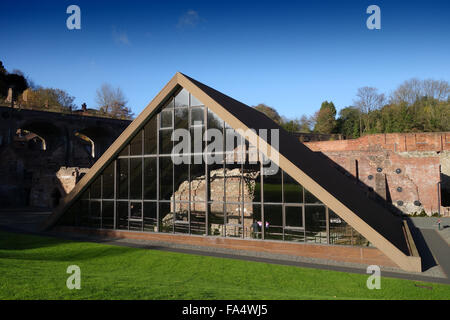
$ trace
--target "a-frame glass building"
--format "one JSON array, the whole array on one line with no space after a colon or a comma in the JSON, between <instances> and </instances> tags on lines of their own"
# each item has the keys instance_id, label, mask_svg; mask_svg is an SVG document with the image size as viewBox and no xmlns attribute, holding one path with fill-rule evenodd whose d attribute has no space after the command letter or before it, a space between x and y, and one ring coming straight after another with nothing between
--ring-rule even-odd
<instances>
[{"instance_id":1,"label":"a-frame glass building","mask_svg":"<svg viewBox=\"0 0 450 320\"><path fill-rule=\"evenodd\" d=\"M414 244L405 223L365 195L363 190L353 181L331 166L328 161L310 150L261 113L178 72L158 95L112 145L64 200L46 223L45 228L68 226L82 229L109 230L254 240L326 245L376 247L403 269L418 271L421 257L413 256L411 248Z\"/></svg>"}]
</instances>

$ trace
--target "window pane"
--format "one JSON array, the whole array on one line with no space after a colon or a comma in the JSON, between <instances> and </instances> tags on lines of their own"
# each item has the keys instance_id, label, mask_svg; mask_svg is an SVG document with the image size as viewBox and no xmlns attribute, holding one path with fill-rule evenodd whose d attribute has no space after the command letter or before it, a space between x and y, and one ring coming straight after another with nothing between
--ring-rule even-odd
<instances>
[{"instance_id":1,"label":"window pane","mask_svg":"<svg viewBox=\"0 0 450 320\"><path fill-rule=\"evenodd\" d=\"M279 170L271 170L273 171L265 170L264 173L263 180L264 198L264 202L271 202L282 203L282 182L281 169L275 168Z\"/></svg>"},{"instance_id":2,"label":"window pane","mask_svg":"<svg viewBox=\"0 0 450 320\"><path fill-rule=\"evenodd\" d=\"M144 214L143 212L144 231L157 232L157 203L155 202L144 202Z\"/></svg>"},{"instance_id":3,"label":"window pane","mask_svg":"<svg viewBox=\"0 0 450 320\"><path fill-rule=\"evenodd\" d=\"M225 185L225 194L226 202L242 202L243 188L243 183L241 165L239 164L226 164Z\"/></svg>"},{"instance_id":4,"label":"window pane","mask_svg":"<svg viewBox=\"0 0 450 320\"><path fill-rule=\"evenodd\" d=\"M130 160L130 199L142 199L142 158L133 158L131 159Z\"/></svg>"},{"instance_id":5,"label":"window pane","mask_svg":"<svg viewBox=\"0 0 450 320\"><path fill-rule=\"evenodd\" d=\"M265 231L265 239L270 239L283 240L283 230L282 209L282 205L264 205Z\"/></svg>"},{"instance_id":6,"label":"window pane","mask_svg":"<svg viewBox=\"0 0 450 320\"><path fill-rule=\"evenodd\" d=\"M142 217L143 219L142 210L142 203L140 202L130 202L130 220L129 224L130 226L130 230L141 231L142 231L143 226L143 222Z\"/></svg>"},{"instance_id":7,"label":"window pane","mask_svg":"<svg viewBox=\"0 0 450 320\"><path fill-rule=\"evenodd\" d=\"M205 142L203 138L204 133L205 131L204 127L194 127L190 129L191 143L191 152L194 153L200 153L204 152L205 146ZM203 159L200 161L204 162L203 157L202 157L198 159Z\"/></svg>"},{"instance_id":8,"label":"window pane","mask_svg":"<svg viewBox=\"0 0 450 320\"><path fill-rule=\"evenodd\" d=\"M209 231L210 229L209 234L213 236L223 236L225 235L224 230L224 204L221 202L213 202L209 204L209 222L210 226ZM191 220L192 218L192 213L193 215L192 207L191 209Z\"/></svg>"},{"instance_id":9,"label":"window pane","mask_svg":"<svg viewBox=\"0 0 450 320\"><path fill-rule=\"evenodd\" d=\"M157 120L156 122L157 117L153 116L145 126L144 129L144 153L147 154L156 154L157 150Z\"/></svg>"},{"instance_id":10,"label":"window pane","mask_svg":"<svg viewBox=\"0 0 450 320\"><path fill-rule=\"evenodd\" d=\"M126 201L121 201L117 202L117 219L116 221L117 225L117 229L128 230L128 202Z\"/></svg>"},{"instance_id":11,"label":"window pane","mask_svg":"<svg viewBox=\"0 0 450 320\"><path fill-rule=\"evenodd\" d=\"M173 110L171 109L165 109L161 111L160 116L161 121L160 123L160 127L163 128L172 128L173 126Z\"/></svg>"},{"instance_id":12,"label":"window pane","mask_svg":"<svg viewBox=\"0 0 450 320\"><path fill-rule=\"evenodd\" d=\"M171 198L173 194L173 163L170 157L160 157L160 199L163 200L171 200Z\"/></svg>"},{"instance_id":13,"label":"window pane","mask_svg":"<svg viewBox=\"0 0 450 320\"><path fill-rule=\"evenodd\" d=\"M252 164L245 162L243 169L243 176L244 182L243 180L244 192L244 202L261 202L261 187L260 168L260 164Z\"/></svg>"},{"instance_id":14,"label":"window pane","mask_svg":"<svg viewBox=\"0 0 450 320\"><path fill-rule=\"evenodd\" d=\"M204 104L200 102L195 96L191 94L190 96L191 98L191 106L200 106Z\"/></svg>"},{"instance_id":15,"label":"window pane","mask_svg":"<svg viewBox=\"0 0 450 320\"><path fill-rule=\"evenodd\" d=\"M107 229L113 229L114 227L114 201L103 201L102 205L103 209L102 214L102 228Z\"/></svg>"},{"instance_id":16,"label":"window pane","mask_svg":"<svg viewBox=\"0 0 450 320\"><path fill-rule=\"evenodd\" d=\"M174 165L175 174L174 177L175 182L174 187L175 193L174 195L175 201L190 201L189 194L190 196L189 185L189 165L187 164L180 164L178 165Z\"/></svg>"},{"instance_id":17,"label":"window pane","mask_svg":"<svg viewBox=\"0 0 450 320\"><path fill-rule=\"evenodd\" d=\"M176 95L175 100L175 106L176 108L183 107L188 107L189 105L189 92L185 89L184 88Z\"/></svg>"},{"instance_id":18,"label":"window pane","mask_svg":"<svg viewBox=\"0 0 450 320\"><path fill-rule=\"evenodd\" d=\"M160 151L159 149L160 154L171 154L173 147L173 141L171 141L171 138L173 130L160 130L160 146L159 144Z\"/></svg>"},{"instance_id":19,"label":"window pane","mask_svg":"<svg viewBox=\"0 0 450 320\"><path fill-rule=\"evenodd\" d=\"M209 184L208 199L211 201L215 201L224 202L224 168L223 164L212 164L208 166Z\"/></svg>"},{"instance_id":20,"label":"window pane","mask_svg":"<svg viewBox=\"0 0 450 320\"><path fill-rule=\"evenodd\" d=\"M171 203L168 203L164 202L159 204L160 206L159 217L160 221L159 222L160 228L159 232L169 233L173 233L173 215L171 211Z\"/></svg>"},{"instance_id":21,"label":"window pane","mask_svg":"<svg viewBox=\"0 0 450 320\"><path fill-rule=\"evenodd\" d=\"M119 159L117 163L118 165L118 197L121 199L128 199L128 159Z\"/></svg>"},{"instance_id":22,"label":"window pane","mask_svg":"<svg viewBox=\"0 0 450 320\"><path fill-rule=\"evenodd\" d=\"M178 233L189 233L189 202L175 202L175 232Z\"/></svg>"},{"instance_id":23,"label":"window pane","mask_svg":"<svg viewBox=\"0 0 450 320\"><path fill-rule=\"evenodd\" d=\"M195 202L200 202L205 201L207 196L206 192L205 169L205 163L197 164L193 163L194 160L190 160L192 161L190 166L191 170L190 179L190 184L191 188L190 192L191 194L190 201Z\"/></svg>"},{"instance_id":24,"label":"window pane","mask_svg":"<svg viewBox=\"0 0 450 320\"><path fill-rule=\"evenodd\" d=\"M308 203L321 204L321 201L318 199L311 193L308 190L304 189L305 195L305 203Z\"/></svg>"},{"instance_id":25,"label":"window pane","mask_svg":"<svg viewBox=\"0 0 450 320\"><path fill-rule=\"evenodd\" d=\"M178 108L180 109L175 109L175 129L180 129L180 128L184 129L188 129L189 125L189 109L187 108Z\"/></svg>"},{"instance_id":26,"label":"window pane","mask_svg":"<svg viewBox=\"0 0 450 320\"><path fill-rule=\"evenodd\" d=\"M226 207L226 236L229 237L242 237L242 209L241 204L231 204L227 203L225 207Z\"/></svg>"},{"instance_id":27,"label":"window pane","mask_svg":"<svg viewBox=\"0 0 450 320\"><path fill-rule=\"evenodd\" d=\"M133 139L131 140L130 145L130 155L141 155L142 153L142 131L139 131Z\"/></svg>"},{"instance_id":28,"label":"window pane","mask_svg":"<svg viewBox=\"0 0 450 320\"><path fill-rule=\"evenodd\" d=\"M204 123L204 107L196 107L191 109L191 125L203 125Z\"/></svg>"},{"instance_id":29,"label":"window pane","mask_svg":"<svg viewBox=\"0 0 450 320\"><path fill-rule=\"evenodd\" d=\"M288 227L294 227L299 228L303 227L303 208L300 206L285 206L285 226Z\"/></svg>"},{"instance_id":30,"label":"window pane","mask_svg":"<svg viewBox=\"0 0 450 320\"><path fill-rule=\"evenodd\" d=\"M246 232L250 232L250 237L256 239L262 239L262 222L261 205L259 204L254 204L249 208L248 209L248 204L244 204L244 213L246 208L250 212L248 216L252 219L250 229L248 229L248 225L245 230ZM244 235L244 237L248 237L248 233Z\"/></svg>"},{"instance_id":31,"label":"window pane","mask_svg":"<svg viewBox=\"0 0 450 320\"><path fill-rule=\"evenodd\" d=\"M327 239L326 228L326 206L314 206L306 205L305 208L305 220L306 240L307 242L320 243L326 243Z\"/></svg>"},{"instance_id":32,"label":"window pane","mask_svg":"<svg viewBox=\"0 0 450 320\"><path fill-rule=\"evenodd\" d=\"M100 228L101 226L101 202L99 201L90 201L90 217L89 226L93 228Z\"/></svg>"},{"instance_id":33,"label":"window pane","mask_svg":"<svg viewBox=\"0 0 450 320\"><path fill-rule=\"evenodd\" d=\"M157 196L157 168L156 166L157 162L157 158L145 158L144 161L144 199L156 200Z\"/></svg>"},{"instance_id":34,"label":"window pane","mask_svg":"<svg viewBox=\"0 0 450 320\"><path fill-rule=\"evenodd\" d=\"M93 182L91 185L90 190L91 199L100 199L101 197L101 175L99 175Z\"/></svg>"},{"instance_id":35,"label":"window pane","mask_svg":"<svg viewBox=\"0 0 450 320\"><path fill-rule=\"evenodd\" d=\"M370 246L369 241L365 238L341 218L331 210L329 208L329 224L330 240L330 244L337 245L349 245L366 246Z\"/></svg>"},{"instance_id":36,"label":"window pane","mask_svg":"<svg viewBox=\"0 0 450 320\"><path fill-rule=\"evenodd\" d=\"M289 175L287 173L283 172L284 176L284 181L283 179L284 187L284 202L287 203L303 203L303 187L295 180Z\"/></svg>"},{"instance_id":37,"label":"window pane","mask_svg":"<svg viewBox=\"0 0 450 320\"><path fill-rule=\"evenodd\" d=\"M103 194L102 198L105 199L113 199L114 197L114 161L108 165L105 169L103 173Z\"/></svg>"},{"instance_id":38,"label":"window pane","mask_svg":"<svg viewBox=\"0 0 450 320\"><path fill-rule=\"evenodd\" d=\"M206 234L206 204L205 202L201 202L197 203L191 202L190 207L191 212L190 213L190 230L191 234L204 235Z\"/></svg>"},{"instance_id":39,"label":"window pane","mask_svg":"<svg viewBox=\"0 0 450 320\"><path fill-rule=\"evenodd\" d=\"M121 151L119 154L119 156L128 156L129 154L129 145L127 144Z\"/></svg>"}]
</instances>

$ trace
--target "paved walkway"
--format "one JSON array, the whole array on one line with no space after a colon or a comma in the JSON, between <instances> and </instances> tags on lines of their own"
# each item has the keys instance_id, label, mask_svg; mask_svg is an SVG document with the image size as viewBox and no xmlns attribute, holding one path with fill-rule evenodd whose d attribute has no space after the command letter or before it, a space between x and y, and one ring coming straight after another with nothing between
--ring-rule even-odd
<instances>
[{"instance_id":1,"label":"paved walkway","mask_svg":"<svg viewBox=\"0 0 450 320\"><path fill-rule=\"evenodd\" d=\"M13 232L28 233L45 236L50 236L79 241L87 241L106 244L148 249L218 257L285 265L355 273L366 274L366 265L351 263L345 263L328 260L258 252L218 248L204 247L171 243L159 241L108 238L93 236L52 232L39 232L37 226L41 224L49 214L45 212L0 212L0 229L6 231ZM382 267L382 276L389 277L450 284L449 271L450 261L448 245L434 230L418 230L423 239L422 246L432 248L428 252L429 257L425 260L429 262L423 273L416 273L406 272L397 268ZM418 250L426 259L426 254L422 254L423 247Z\"/></svg>"}]
</instances>

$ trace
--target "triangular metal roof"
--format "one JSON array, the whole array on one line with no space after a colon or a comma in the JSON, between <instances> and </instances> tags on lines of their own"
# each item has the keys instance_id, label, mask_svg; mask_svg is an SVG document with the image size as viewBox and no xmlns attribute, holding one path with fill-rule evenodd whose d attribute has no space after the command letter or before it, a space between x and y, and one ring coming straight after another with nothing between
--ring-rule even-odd
<instances>
[{"instance_id":1,"label":"triangular metal roof","mask_svg":"<svg viewBox=\"0 0 450 320\"><path fill-rule=\"evenodd\" d=\"M364 189L331 165L329 160L319 154L312 151L292 135L287 132L264 114L228 96L181 73L176 74L161 91L140 114L123 132L68 195L64 199L45 223L43 228L49 228L55 224L59 218L89 185L114 158L125 145L133 138L135 134L171 95L182 87L187 90L233 128L245 130L250 129L279 129L279 149L275 150L267 143L265 150L272 150L265 155L273 160L276 164L354 228L386 255L404 269L417 271L420 267L420 258L411 256L409 246L413 245L407 236L403 221L377 202L368 197Z\"/></svg>"}]
</instances>

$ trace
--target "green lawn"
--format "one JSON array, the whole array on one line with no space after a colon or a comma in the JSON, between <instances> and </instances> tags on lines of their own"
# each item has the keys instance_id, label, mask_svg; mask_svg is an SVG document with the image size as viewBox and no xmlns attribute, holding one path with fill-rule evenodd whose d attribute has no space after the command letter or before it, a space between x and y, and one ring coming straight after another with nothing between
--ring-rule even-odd
<instances>
[{"instance_id":1,"label":"green lawn","mask_svg":"<svg viewBox=\"0 0 450 320\"><path fill-rule=\"evenodd\" d=\"M363 275L244 261L106 245L0 232L0 299L450 299L450 285L432 284L388 278L381 278L381 290L367 290L366 285L367 276ZM70 290L66 288L67 267L74 264L81 268L81 290Z\"/></svg>"}]
</instances>

